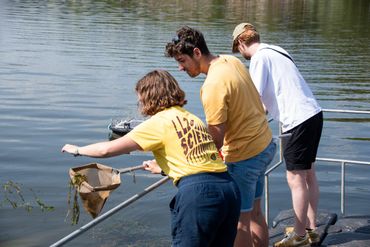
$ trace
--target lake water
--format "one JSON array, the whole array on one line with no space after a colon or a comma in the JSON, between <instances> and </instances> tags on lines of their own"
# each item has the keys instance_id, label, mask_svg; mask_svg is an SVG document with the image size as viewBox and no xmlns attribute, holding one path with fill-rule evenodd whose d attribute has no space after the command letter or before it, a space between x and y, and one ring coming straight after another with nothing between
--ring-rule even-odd
<instances>
[{"instance_id":1,"label":"lake water","mask_svg":"<svg viewBox=\"0 0 370 247\"><path fill-rule=\"evenodd\" d=\"M198 91L205 76L193 79L177 69L177 65L172 59L164 57L164 47L182 24L200 29L204 34L210 49L215 54L231 54L231 34L235 25L243 21L254 22L262 36L262 42L281 45L291 53L322 107L327 108L370 111L369 65L370 61L370 2L366 0L298 1L208 1L80 0L48 1L24 0L0 0L0 182L2 186L11 181L21 184L23 197L35 207L30 213L23 208L14 209L4 201L6 188L0 188L0 246L48 246L91 220L90 216L82 211L79 225L72 226L67 218L68 168L93 162L97 162L116 168L135 166L152 156L138 153L103 160L81 157L76 158L59 152L64 143L85 144L108 139L108 125L112 118L138 117L134 86L137 80L153 69L166 69L174 75L187 94L188 104L186 108L204 119ZM117 214L70 242L66 246L170 246L168 203L177 190L167 183ZM318 156L366 161L370 161L370 115L326 113L323 135ZM369 167L349 165L347 183L347 214L370 214L370 196ZM320 208L339 213L340 166L319 162L317 168L321 191ZM131 175L121 175L122 183L111 195L102 212L107 211L159 179L160 177L137 171L135 184ZM271 176L271 220L282 210L291 208L289 191L286 183L284 166L280 166ZM46 204L55 207L55 211L43 212L37 207L33 193ZM271 126L277 136L277 124L272 122Z\"/></svg>"}]
</instances>

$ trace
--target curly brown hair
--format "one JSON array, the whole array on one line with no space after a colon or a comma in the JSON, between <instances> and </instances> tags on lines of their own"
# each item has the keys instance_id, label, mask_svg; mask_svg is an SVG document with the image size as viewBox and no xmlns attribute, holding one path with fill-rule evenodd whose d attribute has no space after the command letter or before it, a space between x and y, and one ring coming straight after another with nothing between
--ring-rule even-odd
<instances>
[{"instance_id":1,"label":"curly brown hair","mask_svg":"<svg viewBox=\"0 0 370 247\"><path fill-rule=\"evenodd\" d=\"M147 116L151 116L167 108L174 106L183 106L188 102L185 98L185 92L180 88L178 83L175 79L169 72L162 70L155 70L147 74L137 82L135 89L138 95L142 114Z\"/></svg>"},{"instance_id":2,"label":"curly brown hair","mask_svg":"<svg viewBox=\"0 0 370 247\"><path fill-rule=\"evenodd\" d=\"M193 52L194 48L198 48L202 53L202 54L206 55L210 54L210 53L203 35L201 32L193 28L187 26L183 26L176 32L176 36L172 40L172 42L167 43L165 50L165 57L173 57L177 55L187 54L191 57L193 56Z\"/></svg>"}]
</instances>

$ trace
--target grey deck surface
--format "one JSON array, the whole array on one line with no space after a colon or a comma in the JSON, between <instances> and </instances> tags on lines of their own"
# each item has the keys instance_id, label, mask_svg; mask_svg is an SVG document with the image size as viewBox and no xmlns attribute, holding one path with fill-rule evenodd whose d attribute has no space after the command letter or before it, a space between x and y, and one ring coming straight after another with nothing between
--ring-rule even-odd
<instances>
[{"instance_id":1,"label":"grey deck surface","mask_svg":"<svg viewBox=\"0 0 370 247\"><path fill-rule=\"evenodd\" d=\"M321 240L318 246L343 247L370 247L370 215L358 216L353 216L339 217L335 214L324 210L319 210L317 217L318 232ZM293 210L286 210L279 213L279 214L274 220L272 226L269 230L270 242L270 246L273 246L274 242L281 240L284 236L285 227L289 226L293 226Z\"/></svg>"}]
</instances>

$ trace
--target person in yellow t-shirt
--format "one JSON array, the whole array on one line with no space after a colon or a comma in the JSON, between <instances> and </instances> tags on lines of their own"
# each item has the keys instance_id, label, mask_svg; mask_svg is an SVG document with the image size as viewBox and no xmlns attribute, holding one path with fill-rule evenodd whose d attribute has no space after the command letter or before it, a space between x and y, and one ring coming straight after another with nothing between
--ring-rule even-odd
<instances>
[{"instance_id":1,"label":"person in yellow t-shirt","mask_svg":"<svg viewBox=\"0 0 370 247\"><path fill-rule=\"evenodd\" d=\"M268 228L262 213L261 205L264 183L264 173L275 155L276 145L272 140L272 133L269 127L260 97L245 66L238 58L228 55L222 55L216 56L210 53L202 33L188 26L184 26L177 31L174 39L166 45L165 55L174 58L178 63L179 69L185 71L190 77L195 77L202 73L207 76L202 86L200 93L209 131L218 149L221 149L230 174L236 181L241 192L242 202L235 247L248 246L256 246L261 247L268 246Z\"/></svg>"},{"instance_id":2,"label":"person in yellow t-shirt","mask_svg":"<svg viewBox=\"0 0 370 247\"><path fill-rule=\"evenodd\" d=\"M204 123L197 117L183 108L186 103L185 94L176 81L167 71L156 70L149 73L137 82L136 89L142 114L150 117L126 135L113 141L101 142L84 146L66 144L61 151L76 155L80 155L103 158L125 154L135 150L152 151L155 157L155 161L149 162L144 162L147 170L153 173L159 173L163 172L173 179L174 184L178 187L178 191L170 204L172 220L171 228L172 238L172 247L201 247L205 246L220 247L233 247L240 210L240 193L237 185L227 172L227 168L220 157L215 144Z\"/></svg>"}]
</instances>

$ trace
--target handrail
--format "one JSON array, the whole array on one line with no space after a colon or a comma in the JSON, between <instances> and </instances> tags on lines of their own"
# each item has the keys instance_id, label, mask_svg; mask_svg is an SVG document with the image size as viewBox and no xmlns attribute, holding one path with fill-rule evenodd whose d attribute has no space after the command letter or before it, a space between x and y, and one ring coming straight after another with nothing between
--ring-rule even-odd
<instances>
[{"instance_id":1,"label":"handrail","mask_svg":"<svg viewBox=\"0 0 370 247\"><path fill-rule=\"evenodd\" d=\"M142 192L135 195L104 214L96 218L80 228L56 242L50 246L53 247L61 246L78 236L97 224L114 214L123 208L129 205L133 202L142 197L151 191L168 181L170 178L166 177L153 184L146 188ZM341 163L341 212L344 216L345 212L345 165L347 164L366 165L370 166L370 162L351 160L338 159L330 158L323 158L317 157L316 160L320 161L333 162L337 162ZM280 144L279 157L279 161L270 168L265 172L265 218L268 226L269 224L269 174L271 173L278 167L283 163L283 157L281 147L281 138L283 138L287 135L281 134L281 126L279 126L279 138ZM370 114L370 111L357 111L347 110L327 109L323 109L323 112L351 113L356 114Z\"/></svg>"},{"instance_id":2,"label":"handrail","mask_svg":"<svg viewBox=\"0 0 370 247\"><path fill-rule=\"evenodd\" d=\"M336 162L341 163L341 214L344 215L345 215L345 168L346 164L365 165L369 165L370 167L370 162L366 162L353 160L335 159L329 158L318 158L315 160L321 161L332 162Z\"/></svg>"},{"instance_id":3,"label":"handrail","mask_svg":"<svg viewBox=\"0 0 370 247\"><path fill-rule=\"evenodd\" d=\"M83 233L94 226L111 216L120 210L126 207L140 198L157 188L163 184L170 180L171 179L167 176L163 178L152 184L139 193L136 194L125 201L121 203L115 207L111 209L102 215L89 222L83 226L68 235L56 242L49 246L51 247L55 247L62 246L66 243L70 241Z\"/></svg>"},{"instance_id":4,"label":"handrail","mask_svg":"<svg viewBox=\"0 0 370 247\"><path fill-rule=\"evenodd\" d=\"M316 160L319 161L334 162L341 163L341 198L340 202L341 208L341 214L345 216L345 168L346 164L365 165L369 165L370 167L370 162L353 160L338 159L330 158L323 158L317 157ZM281 138L280 139L279 161L270 168L265 172L265 184L264 188L265 198L264 204L265 208L265 220L269 226L269 210L270 212L269 205L270 200L269 197L269 174L271 173L278 167L283 163L283 159L281 145ZM338 113L362 114L370 114L370 111L364 111L336 109L322 109L323 112ZM279 137L284 137L281 134L281 127L279 124Z\"/></svg>"}]
</instances>

